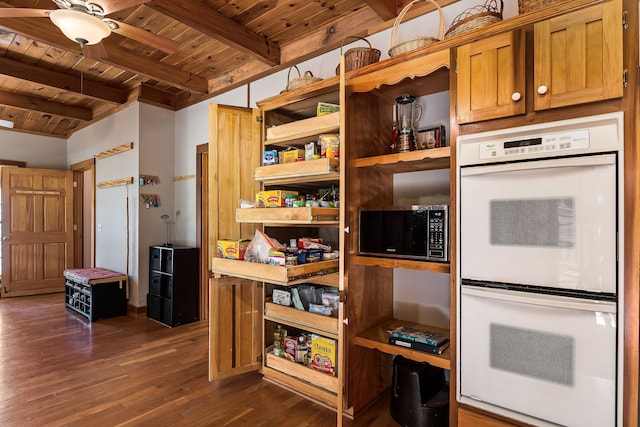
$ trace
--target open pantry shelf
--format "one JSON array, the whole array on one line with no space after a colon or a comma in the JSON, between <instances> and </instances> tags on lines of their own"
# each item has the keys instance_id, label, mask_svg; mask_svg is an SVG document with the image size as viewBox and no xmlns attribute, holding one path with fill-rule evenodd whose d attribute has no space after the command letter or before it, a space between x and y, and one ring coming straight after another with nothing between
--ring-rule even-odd
<instances>
[{"instance_id":1,"label":"open pantry shelf","mask_svg":"<svg viewBox=\"0 0 640 427\"><path fill-rule=\"evenodd\" d=\"M255 169L254 177L257 181L261 181L268 185L273 185L284 181L285 183L299 182L303 179L306 181L313 179L320 181L339 181L339 160L335 158L321 158L314 160L307 160L299 162L277 164L265 166L260 166Z\"/></svg>"},{"instance_id":2,"label":"open pantry shelf","mask_svg":"<svg viewBox=\"0 0 640 427\"><path fill-rule=\"evenodd\" d=\"M296 283L304 282L316 275L322 275L336 272L338 268L339 260L334 260L322 261L291 266L277 266L252 262L222 258L213 258L212 263L212 269L213 273L226 275L258 281L262 281L286 286Z\"/></svg>"},{"instance_id":3,"label":"open pantry shelf","mask_svg":"<svg viewBox=\"0 0 640 427\"><path fill-rule=\"evenodd\" d=\"M309 138L315 136L325 133L339 133L339 112L333 113L300 120L267 128L265 145L270 145L285 146L295 144L302 144L309 141Z\"/></svg>"},{"instance_id":4,"label":"open pantry shelf","mask_svg":"<svg viewBox=\"0 0 640 427\"><path fill-rule=\"evenodd\" d=\"M423 362L427 362L434 366L449 370L451 369L450 357L451 345L440 355L431 354L394 345L388 343L389 335L388 330L401 326L427 330L444 334L448 338L450 338L449 330L432 326L423 325L416 323L393 319L381 323L365 331L354 339L354 343L359 346L378 350L382 352L394 355L401 355L410 359Z\"/></svg>"},{"instance_id":5,"label":"open pantry shelf","mask_svg":"<svg viewBox=\"0 0 640 427\"><path fill-rule=\"evenodd\" d=\"M291 376L301 381L302 378L313 387L323 389L333 394L337 393L339 384L337 377L319 371L299 363L293 362L283 357L275 356L272 351L267 351L267 357L266 366L273 369Z\"/></svg>"},{"instance_id":6,"label":"open pantry shelf","mask_svg":"<svg viewBox=\"0 0 640 427\"><path fill-rule=\"evenodd\" d=\"M388 268L402 268L410 270L423 271L430 271L440 273L450 273L450 264L448 263L411 260L368 256L358 256L354 258L357 265L368 266L378 266Z\"/></svg>"},{"instance_id":7,"label":"open pantry shelf","mask_svg":"<svg viewBox=\"0 0 640 427\"><path fill-rule=\"evenodd\" d=\"M316 402L327 407L335 410L338 405L338 398L337 394L314 385L301 379L291 376L292 374L286 373L274 368L268 366L264 366L262 372L266 380L283 387L290 391ZM294 364L283 359L282 364L283 366L285 363ZM304 369L310 369L303 366ZM274 359L277 357L272 355Z\"/></svg>"},{"instance_id":8,"label":"open pantry shelf","mask_svg":"<svg viewBox=\"0 0 640 427\"><path fill-rule=\"evenodd\" d=\"M387 170L394 173L398 173L438 169L446 169L450 167L450 147L442 147L431 149L414 151L403 153L394 153L376 156L354 159L354 166L359 168L370 167L374 167Z\"/></svg>"},{"instance_id":9,"label":"open pantry shelf","mask_svg":"<svg viewBox=\"0 0 640 427\"><path fill-rule=\"evenodd\" d=\"M264 319L276 322L282 322L298 328L306 330L310 332L317 333L334 339L338 339L338 319L333 317L312 313L292 307L288 307L266 301L265 306Z\"/></svg>"},{"instance_id":10,"label":"open pantry shelf","mask_svg":"<svg viewBox=\"0 0 640 427\"><path fill-rule=\"evenodd\" d=\"M276 207L274 208L238 208L236 211L236 222L243 223L257 223L272 224L295 225L333 225L337 226L339 223L339 208L324 208L300 207L294 208Z\"/></svg>"}]
</instances>

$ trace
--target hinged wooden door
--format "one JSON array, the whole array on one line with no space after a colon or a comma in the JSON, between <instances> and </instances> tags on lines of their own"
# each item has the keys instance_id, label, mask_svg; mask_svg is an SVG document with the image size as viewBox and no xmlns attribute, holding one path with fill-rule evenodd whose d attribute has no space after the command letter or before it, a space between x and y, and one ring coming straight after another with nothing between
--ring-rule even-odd
<instances>
[{"instance_id":1,"label":"hinged wooden door","mask_svg":"<svg viewBox=\"0 0 640 427\"><path fill-rule=\"evenodd\" d=\"M460 124L516 115L525 113L525 59L524 30L517 30L496 35L458 47L457 52L457 120Z\"/></svg>"},{"instance_id":2,"label":"hinged wooden door","mask_svg":"<svg viewBox=\"0 0 640 427\"><path fill-rule=\"evenodd\" d=\"M72 211L73 180L71 171L40 169L12 168L1 169L2 181L2 297L20 296L64 291L63 269L73 267L73 218Z\"/></svg>"},{"instance_id":3,"label":"hinged wooden door","mask_svg":"<svg viewBox=\"0 0 640 427\"><path fill-rule=\"evenodd\" d=\"M622 4L621 0L613 0L535 24L534 29L534 102L536 110L560 107L620 97L623 95L623 65Z\"/></svg>"},{"instance_id":4,"label":"hinged wooden door","mask_svg":"<svg viewBox=\"0 0 640 427\"><path fill-rule=\"evenodd\" d=\"M255 168L261 164L262 155L260 139L261 125L257 118L261 117L260 110L211 104L209 118L209 162L208 166L209 186L209 257L216 256L218 239L251 239L256 227L252 224L240 224L235 221L235 212L240 198L253 199L260 186L253 178ZM262 288L258 282L235 278L215 277L210 279L210 338L209 377L210 381L260 368L259 356L262 348L261 320L262 312ZM211 259L209 259L209 270L211 270Z\"/></svg>"}]
</instances>

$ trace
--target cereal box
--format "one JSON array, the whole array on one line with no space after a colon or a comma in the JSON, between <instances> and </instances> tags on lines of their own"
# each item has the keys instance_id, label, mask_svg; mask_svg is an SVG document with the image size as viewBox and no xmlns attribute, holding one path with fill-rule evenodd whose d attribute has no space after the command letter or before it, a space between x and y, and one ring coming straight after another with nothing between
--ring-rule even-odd
<instances>
[{"instance_id":1,"label":"cereal box","mask_svg":"<svg viewBox=\"0 0 640 427\"><path fill-rule=\"evenodd\" d=\"M283 163L292 163L306 159L305 158L305 151L300 149L292 149L290 150L285 150L283 153Z\"/></svg>"},{"instance_id":2,"label":"cereal box","mask_svg":"<svg viewBox=\"0 0 640 427\"><path fill-rule=\"evenodd\" d=\"M244 259L245 252L250 240L236 240L224 239L222 240L218 240L217 245L217 257L222 258L227 258L240 260Z\"/></svg>"},{"instance_id":3,"label":"cereal box","mask_svg":"<svg viewBox=\"0 0 640 427\"><path fill-rule=\"evenodd\" d=\"M298 196L298 192L294 191L274 190L268 191L261 191L256 194L256 201L259 207L283 207L286 205L285 200L286 195L290 194L293 195Z\"/></svg>"},{"instance_id":4,"label":"cereal box","mask_svg":"<svg viewBox=\"0 0 640 427\"><path fill-rule=\"evenodd\" d=\"M337 346L335 340L316 335L312 335L311 362L311 367L334 376L336 375Z\"/></svg>"}]
</instances>

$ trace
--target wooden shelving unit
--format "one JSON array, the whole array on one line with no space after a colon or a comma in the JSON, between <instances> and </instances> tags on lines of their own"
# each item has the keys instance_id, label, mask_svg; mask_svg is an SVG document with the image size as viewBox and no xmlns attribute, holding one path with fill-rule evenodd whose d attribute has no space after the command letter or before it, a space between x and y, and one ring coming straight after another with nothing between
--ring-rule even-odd
<instances>
[{"instance_id":1,"label":"wooden shelving unit","mask_svg":"<svg viewBox=\"0 0 640 427\"><path fill-rule=\"evenodd\" d=\"M449 370L451 369L450 358L451 345L440 355L436 355L405 348L387 343L390 335L388 331L399 326L403 326L432 331L444 334L449 339L449 330L421 324L393 319L379 324L365 331L354 338L354 343L360 346L381 351L388 354L399 355L418 361L427 362L434 366Z\"/></svg>"},{"instance_id":2,"label":"wooden shelving unit","mask_svg":"<svg viewBox=\"0 0 640 427\"><path fill-rule=\"evenodd\" d=\"M212 273L232 276L252 280L268 282L285 286L312 279L313 276L335 273L338 268L338 260L334 260L322 261L291 266L279 266L222 258L214 258L212 261Z\"/></svg>"},{"instance_id":3,"label":"wooden shelving unit","mask_svg":"<svg viewBox=\"0 0 640 427\"><path fill-rule=\"evenodd\" d=\"M337 226L339 222L339 208L316 208L310 207L288 208L240 208L236 210L236 222L252 223L261 222L270 225L314 225Z\"/></svg>"},{"instance_id":4,"label":"wooden shelving unit","mask_svg":"<svg viewBox=\"0 0 640 427\"><path fill-rule=\"evenodd\" d=\"M402 268L410 270L423 271L429 271L441 273L450 273L450 263L430 262L413 260L366 256L357 256L355 260L356 265L369 266L377 266L387 268Z\"/></svg>"}]
</instances>

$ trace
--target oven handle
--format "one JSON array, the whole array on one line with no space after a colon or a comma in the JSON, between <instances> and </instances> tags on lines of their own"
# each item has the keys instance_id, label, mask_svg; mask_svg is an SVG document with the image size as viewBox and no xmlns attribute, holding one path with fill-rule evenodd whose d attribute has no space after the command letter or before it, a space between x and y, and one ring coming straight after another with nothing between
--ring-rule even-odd
<instances>
[{"instance_id":1,"label":"oven handle","mask_svg":"<svg viewBox=\"0 0 640 427\"><path fill-rule=\"evenodd\" d=\"M461 290L462 295L474 296L491 299L533 305L537 305L556 308L569 309L595 312L616 313L616 303L609 301L586 300L582 299L547 294L543 294L528 292L521 292L502 289L473 287L462 285Z\"/></svg>"},{"instance_id":2,"label":"oven handle","mask_svg":"<svg viewBox=\"0 0 640 427\"><path fill-rule=\"evenodd\" d=\"M555 159L526 161L517 163L502 164L466 167L460 169L461 176L468 176L502 172L509 172L525 170L530 170L567 167L587 167L591 166L616 165L616 154L603 154L605 155L587 156Z\"/></svg>"}]
</instances>

